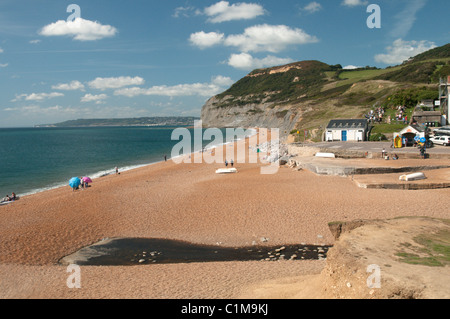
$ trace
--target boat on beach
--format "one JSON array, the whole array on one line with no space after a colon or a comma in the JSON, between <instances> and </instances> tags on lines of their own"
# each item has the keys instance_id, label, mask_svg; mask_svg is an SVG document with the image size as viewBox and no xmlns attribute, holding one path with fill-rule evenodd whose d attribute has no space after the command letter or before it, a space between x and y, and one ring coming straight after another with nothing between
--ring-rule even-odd
<instances>
[{"instance_id":1,"label":"boat on beach","mask_svg":"<svg viewBox=\"0 0 450 319\"><path fill-rule=\"evenodd\" d=\"M218 169L216 170L216 174L224 174L237 173L237 169L235 168L227 168L223 169Z\"/></svg>"}]
</instances>

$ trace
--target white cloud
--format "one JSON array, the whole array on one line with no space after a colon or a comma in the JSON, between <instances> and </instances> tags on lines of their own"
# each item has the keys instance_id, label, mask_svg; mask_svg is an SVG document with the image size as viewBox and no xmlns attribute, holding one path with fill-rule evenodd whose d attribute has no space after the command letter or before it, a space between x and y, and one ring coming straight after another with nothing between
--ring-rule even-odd
<instances>
[{"instance_id":1,"label":"white cloud","mask_svg":"<svg viewBox=\"0 0 450 319\"><path fill-rule=\"evenodd\" d=\"M368 1L358 0L344 0L342 3L342 5L350 7L359 6L367 5L368 3Z\"/></svg>"},{"instance_id":2,"label":"white cloud","mask_svg":"<svg viewBox=\"0 0 450 319\"><path fill-rule=\"evenodd\" d=\"M113 37L117 33L117 29L112 26L108 25L103 25L95 21L86 20L81 18L77 18L72 21L68 21L60 20L54 23L44 26L39 33L40 35L49 36L72 36L74 40L85 41L89 41L98 40L109 37Z\"/></svg>"},{"instance_id":3,"label":"white cloud","mask_svg":"<svg viewBox=\"0 0 450 319\"><path fill-rule=\"evenodd\" d=\"M232 54L228 61L228 65L229 65L235 68L246 70L250 70L287 64L293 62L293 60L286 58L280 58L273 56L268 56L262 59L254 58L250 54L246 53L242 53L240 54Z\"/></svg>"},{"instance_id":4,"label":"white cloud","mask_svg":"<svg viewBox=\"0 0 450 319\"><path fill-rule=\"evenodd\" d=\"M60 111L64 108L58 105L49 107L43 107L39 105L26 105L26 106L7 108L3 109L6 111L13 112L20 112L21 115L26 115L31 113L40 114L50 114L55 112L56 111Z\"/></svg>"},{"instance_id":5,"label":"white cloud","mask_svg":"<svg viewBox=\"0 0 450 319\"><path fill-rule=\"evenodd\" d=\"M135 87L119 89L114 92L114 95L118 95L132 97L143 95L150 96L165 96L169 97L184 96L194 96L211 97L221 92L226 85L231 85L232 83L231 79L221 76L215 76L210 83L181 84L172 86L161 85L163 86L154 86L150 88L145 88Z\"/></svg>"},{"instance_id":6,"label":"white cloud","mask_svg":"<svg viewBox=\"0 0 450 319\"><path fill-rule=\"evenodd\" d=\"M189 7L177 7L173 15L174 18L185 17L189 17L193 14L197 14L197 10L193 7L187 6Z\"/></svg>"},{"instance_id":7,"label":"white cloud","mask_svg":"<svg viewBox=\"0 0 450 319\"><path fill-rule=\"evenodd\" d=\"M224 87L231 86L234 82L231 78L219 75L212 78L212 83L217 85L221 87Z\"/></svg>"},{"instance_id":8,"label":"white cloud","mask_svg":"<svg viewBox=\"0 0 450 319\"><path fill-rule=\"evenodd\" d=\"M132 77L126 76L128 77L120 76L122 77L117 77L101 78L99 77L94 80L89 82L88 84L90 88L103 90L108 89L116 89L121 88L127 86L137 85L141 85L145 83L144 79L140 77L136 76L137 77Z\"/></svg>"},{"instance_id":9,"label":"white cloud","mask_svg":"<svg viewBox=\"0 0 450 319\"><path fill-rule=\"evenodd\" d=\"M306 33L302 30L298 28L293 29L285 25L272 25L264 24L250 27L245 30L243 34L228 36L225 41L225 45L238 47L242 52L251 52L249 51L258 52L265 51L274 53L279 52L291 45L295 45L318 42L317 38Z\"/></svg>"},{"instance_id":10,"label":"white cloud","mask_svg":"<svg viewBox=\"0 0 450 319\"><path fill-rule=\"evenodd\" d=\"M46 99L50 99L64 96L64 94L56 92L51 92L53 93L36 93L26 94L16 95L16 98L11 101L15 102L23 100L28 101L41 101Z\"/></svg>"},{"instance_id":11,"label":"white cloud","mask_svg":"<svg viewBox=\"0 0 450 319\"><path fill-rule=\"evenodd\" d=\"M0 68L4 68L8 66L10 64L6 63L3 63L5 64L0 64ZM0 53L3 53L4 51L1 47L0 49Z\"/></svg>"},{"instance_id":12,"label":"white cloud","mask_svg":"<svg viewBox=\"0 0 450 319\"><path fill-rule=\"evenodd\" d=\"M230 5L229 1L221 1L204 9L204 13L209 17L208 22L215 23L220 23L235 20L246 20L253 19L257 17L265 14L265 10L261 5L252 3L238 3Z\"/></svg>"},{"instance_id":13,"label":"white cloud","mask_svg":"<svg viewBox=\"0 0 450 319\"><path fill-rule=\"evenodd\" d=\"M392 65L399 64L410 58L428 50L432 49L436 47L435 43L424 40L420 41L403 41L402 39L398 39L393 42L393 45L386 48L387 52L386 54L377 54L375 57L375 61L381 63Z\"/></svg>"},{"instance_id":14,"label":"white cloud","mask_svg":"<svg viewBox=\"0 0 450 319\"><path fill-rule=\"evenodd\" d=\"M37 39L29 41L30 44L36 44L42 42L40 41L42 40Z\"/></svg>"},{"instance_id":15,"label":"white cloud","mask_svg":"<svg viewBox=\"0 0 450 319\"><path fill-rule=\"evenodd\" d=\"M321 10L322 9L322 5L319 3L314 1L310 3L303 8L303 11L306 11L308 13L313 13Z\"/></svg>"},{"instance_id":16,"label":"white cloud","mask_svg":"<svg viewBox=\"0 0 450 319\"><path fill-rule=\"evenodd\" d=\"M72 81L69 83L62 83L52 86L52 89L57 90L68 90L66 91L79 90L84 91L84 86L81 82L77 81Z\"/></svg>"},{"instance_id":17,"label":"white cloud","mask_svg":"<svg viewBox=\"0 0 450 319\"><path fill-rule=\"evenodd\" d=\"M360 66L348 65L344 67L343 68L343 69L348 70L352 70L356 69L361 68Z\"/></svg>"},{"instance_id":18,"label":"white cloud","mask_svg":"<svg viewBox=\"0 0 450 319\"><path fill-rule=\"evenodd\" d=\"M417 14L426 4L427 0L411 0L407 2L405 9L398 13L395 17L396 24L395 25L390 32L390 36L394 38L402 38L406 36L412 28L417 18Z\"/></svg>"},{"instance_id":19,"label":"white cloud","mask_svg":"<svg viewBox=\"0 0 450 319\"><path fill-rule=\"evenodd\" d=\"M96 104L101 104L103 101L104 100L108 98L109 97L105 94L94 95L90 94L87 94L81 98L81 102L85 103L88 102L96 102Z\"/></svg>"},{"instance_id":20,"label":"white cloud","mask_svg":"<svg viewBox=\"0 0 450 319\"><path fill-rule=\"evenodd\" d=\"M191 34L189 41L194 45L197 46L202 49L214 46L215 45L222 43L224 40L224 34L220 33L212 32L206 33L202 31L195 33Z\"/></svg>"}]
</instances>

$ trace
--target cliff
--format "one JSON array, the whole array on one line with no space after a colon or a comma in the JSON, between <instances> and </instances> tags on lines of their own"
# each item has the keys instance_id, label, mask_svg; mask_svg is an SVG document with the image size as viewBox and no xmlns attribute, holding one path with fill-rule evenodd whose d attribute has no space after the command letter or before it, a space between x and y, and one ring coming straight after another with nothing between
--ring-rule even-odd
<instances>
[{"instance_id":1,"label":"cliff","mask_svg":"<svg viewBox=\"0 0 450 319\"><path fill-rule=\"evenodd\" d=\"M302 116L302 108L298 107L299 100L305 101L308 97L317 94L322 86L327 82L327 76L325 72L334 72L342 66L331 66L318 61L303 61L281 66L255 70L237 82L228 90L208 100L202 109L201 117L205 127L254 127L281 128L282 133L291 131Z\"/></svg>"},{"instance_id":2,"label":"cliff","mask_svg":"<svg viewBox=\"0 0 450 319\"><path fill-rule=\"evenodd\" d=\"M279 128L283 131L289 132L298 121L301 113L297 110L288 105L282 107L276 106L274 102L252 103L237 107L233 106L225 107L217 107L218 104L223 106L232 96L226 96L223 98L214 97L210 98L202 109L201 118L205 127L252 127Z\"/></svg>"}]
</instances>

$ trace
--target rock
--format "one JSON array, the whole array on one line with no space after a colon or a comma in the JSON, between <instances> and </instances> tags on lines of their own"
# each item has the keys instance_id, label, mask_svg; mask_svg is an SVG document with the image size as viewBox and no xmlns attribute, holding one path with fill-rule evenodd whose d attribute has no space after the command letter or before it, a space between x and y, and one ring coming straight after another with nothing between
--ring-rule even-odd
<instances>
[{"instance_id":1,"label":"rock","mask_svg":"<svg viewBox=\"0 0 450 319\"><path fill-rule=\"evenodd\" d=\"M142 263L146 261L145 259L141 259L137 262Z\"/></svg>"},{"instance_id":2,"label":"rock","mask_svg":"<svg viewBox=\"0 0 450 319\"><path fill-rule=\"evenodd\" d=\"M289 157L288 156L284 156L280 158L279 161L279 165L286 165L288 163L289 159Z\"/></svg>"},{"instance_id":3,"label":"rock","mask_svg":"<svg viewBox=\"0 0 450 319\"><path fill-rule=\"evenodd\" d=\"M362 226L368 223L368 221L362 220L354 220L356 221L346 222L332 222L328 224L329 228L335 239L336 240L339 238L342 233L351 231L352 230Z\"/></svg>"}]
</instances>

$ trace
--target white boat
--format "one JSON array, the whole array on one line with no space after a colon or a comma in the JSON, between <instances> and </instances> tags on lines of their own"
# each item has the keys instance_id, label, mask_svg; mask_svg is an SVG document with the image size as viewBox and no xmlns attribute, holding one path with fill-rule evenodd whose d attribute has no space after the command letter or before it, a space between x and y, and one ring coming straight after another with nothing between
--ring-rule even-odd
<instances>
[{"instance_id":1,"label":"white boat","mask_svg":"<svg viewBox=\"0 0 450 319\"><path fill-rule=\"evenodd\" d=\"M237 173L237 169L235 168L228 168L224 169L218 169L216 170L216 174L222 174Z\"/></svg>"},{"instance_id":2,"label":"white boat","mask_svg":"<svg viewBox=\"0 0 450 319\"><path fill-rule=\"evenodd\" d=\"M315 157L326 158L335 158L335 154L331 153L325 153L319 152L315 154Z\"/></svg>"},{"instance_id":3,"label":"white boat","mask_svg":"<svg viewBox=\"0 0 450 319\"><path fill-rule=\"evenodd\" d=\"M399 178L400 181L412 181L426 179L426 175L425 177L424 173L418 172L420 173L414 173L406 175L401 175Z\"/></svg>"}]
</instances>

